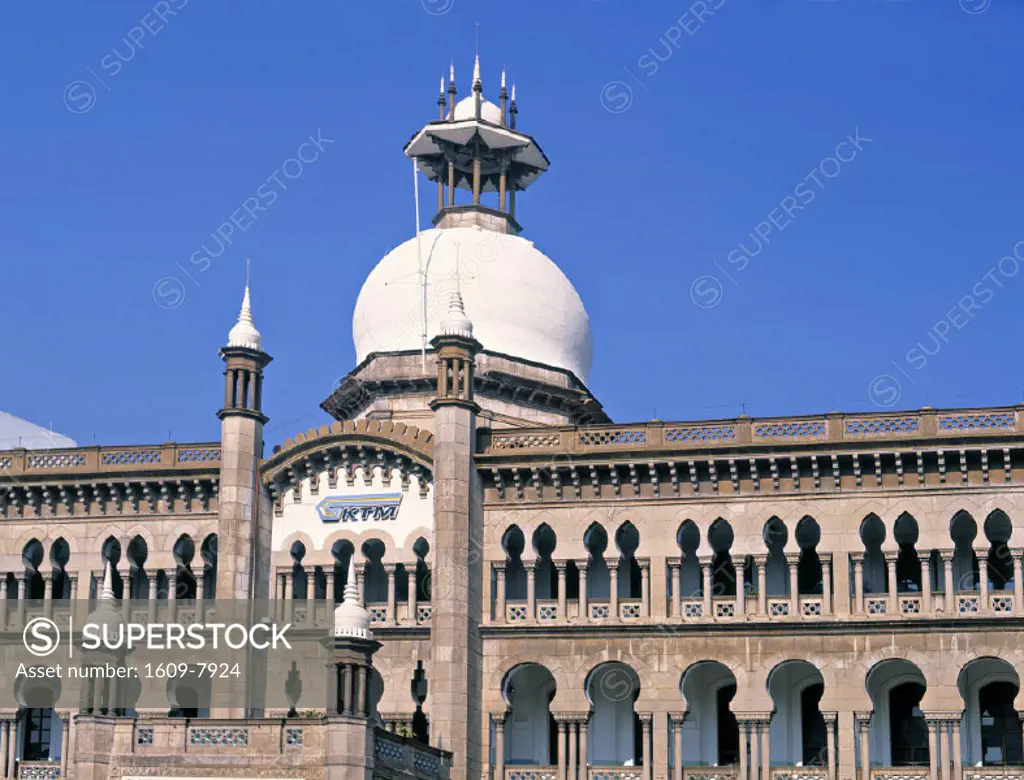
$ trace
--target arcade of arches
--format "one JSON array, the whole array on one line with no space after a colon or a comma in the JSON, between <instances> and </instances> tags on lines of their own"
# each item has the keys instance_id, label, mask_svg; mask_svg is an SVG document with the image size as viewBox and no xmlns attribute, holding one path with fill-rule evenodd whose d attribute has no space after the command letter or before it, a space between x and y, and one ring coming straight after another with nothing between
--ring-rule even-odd
<instances>
[{"instance_id":1,"label":"arcade of arches","mask_svg":"<svg viewBox=\"0 0 1024 780\"><path fill-rule=\"evenodd\" d=\"M657 714L643 711L643 683L634 667L617 660L599 664L584 676L583 691L589 710L563 713L552 708L559 698L555 676L542 662L522 663L508 671L501 686L505 710L491 713L491 763L496 772L519 780L537 776L538 768L547 768L561 778L583 778L584 767L636 767L642 778L662 777L662 769L670 769L676 779L714 766L746 780L768 779L767 767L802 767L801 776L835 779L840 740L850 739L858 768L871 767L874 773L898 767L914 776L959 780L965 768L1023 766L1021 717L1016 704L1021 678L1011 662L982 656L964 664L955 679L960 711L927 711L928 679L914 662L894 657L874 663L862 682L872 709L850 713L849 723L842 723L838 713L821 709L828 689L821 670L805 660L780 661L767 675L769 710L750 712L736 709L740 682L727 665L711 660L694 663L680 673L677 703L665 717L663 744L659 744ZM838 733L847 726L851 734Z\"/></svg>"}]
</instances>

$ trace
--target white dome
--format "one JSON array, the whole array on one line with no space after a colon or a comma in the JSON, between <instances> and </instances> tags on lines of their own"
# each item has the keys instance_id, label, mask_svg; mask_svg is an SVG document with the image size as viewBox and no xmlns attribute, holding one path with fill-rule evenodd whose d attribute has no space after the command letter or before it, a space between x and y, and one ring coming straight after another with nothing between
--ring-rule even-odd
<instances>
[{"instance_id":1,"label":"white dome","mask_svg":"<svg viewBox=\"0 0 1024 780\"><path fill-rule=\"evenodd\" d=\"M427 273L427 340L441 333L441 321L446 318L450 297L456 287L455 270L459 258L461 292L475 338L488 350L571 371L582 383L587 381L592 359L592 341L588 315L575 289L559 268L526 239L473 227L424 230L420 236L420 254ZM424 291L420 281L417 242L413 237L387 254L368 276L357 300L353 320L353 336L358 363L372 353L420 350Z\"/></svg>"},{"instance_id":2,"label":"white dome","mask_svg":"<svg viewBox=\"0 0 1024 780\"><path fill-rule=\"evenodd\" d=\"M476 119L475 100L475 96L471 94L457 103L455 107L454 117L455 121L471 119ZM500 124L502 118L501 109L493 103L483 98L481 109L481 118L486 121L496 124Z\"/></svg>"}]
</instances>

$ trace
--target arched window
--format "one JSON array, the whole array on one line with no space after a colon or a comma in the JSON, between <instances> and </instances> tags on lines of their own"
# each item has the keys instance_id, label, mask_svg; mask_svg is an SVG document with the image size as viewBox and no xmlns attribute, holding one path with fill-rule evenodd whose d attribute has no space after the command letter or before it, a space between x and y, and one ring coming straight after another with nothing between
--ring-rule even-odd
<instances>
[{"instance_id":1,"label":"arched window","mask_svg":"<svg viewBox=\"0 0 1024 780\"><path fill-rule=\"evenodd\" d=\"M708 533L708 542L713 552L712 569L712 596L735 596L737 591L737 573L731 554L731 549L734 539L734 533L730 524L722 519L717 519L712 525Z\"/></svg>"},{"instance_id":2,"label":"arched window","mask_svg":"<svg viewBox=\"0 0 1024 780\"><path fill-rule=\"evenodd\" d=\"M23 743L22 748L22 761L47 761L50 757L51 743L53 736L53 730L52 726L53 714L52 708L35 707L22 710Z\"/></svg>"},{"instance_id":3,"label":"arched window","mask_svg":"<svg viewBox=\"0 0 1024 780\"><path fill-rule=\"evenodd\" d=\"M796 539L800 552L798 567L798 593L806 595L819 595L823 593L823 569L816 549L821 537L820 527L813 517L807 516L800 520L796 528Z\"/></svg>"},{"instance_id":4,"label":"arched window","mask_svg":"<svg viewBox=\"0 0 1024 780\"><path fill-rule=\"evenodd\" d=\"M895 522L893 536L899 548L896 563L897 591L903 593L920 593L922 589L922 569L919 556L915 546L919 537L919 531L917 521L910 514L904 513Z\"/></svg>"},{"instance_id":5,"label":"arched window","mask_svg":"<svg viewBox=\"0 0 1024 780\"><path fill-rule=\"evenodd\" d=\"M1024 761L1024 750L1022 750L1022 733L1021 722L1017 711L1012 706L1018 691L1018 686L1009 682L993 682L979 689L979 721L982 761L984 765L1021 765Z\"/></svg>"}]
</instances>

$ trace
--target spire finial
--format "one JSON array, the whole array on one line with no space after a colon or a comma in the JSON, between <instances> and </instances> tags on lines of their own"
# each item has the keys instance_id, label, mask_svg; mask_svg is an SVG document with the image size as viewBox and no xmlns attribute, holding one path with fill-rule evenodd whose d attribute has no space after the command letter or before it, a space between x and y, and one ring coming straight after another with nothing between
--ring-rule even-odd
<instances>
[{"instance_id":1,"label":"spire finial","mask_svg":"<svg viewBox=\"0 0 1024 780\"><path fill-rule=\"evenodd\" d=\"M480 58L478 53L475 58L473 78L474 88L475 89L480 86L482 86L481 71L480 66Z\"/></svg>"},{"instance_id":2,"label":"spire finial","mask_svg":"<svg viewBox=\"0 0 1024 780\"><path fill-rule=\"evenodd\" d=\"M453 62L450 63L449 79L449 83L454 86L455 78L455 70Z\"/></svg>"},{"instance_id":3,"label":"spire finial","mask_svg":"<svg viewBox=\"0 0 1024 780\"><path fill-rule=\"evenodd\" d=\"M343 603L355 605L358 605L359 597L358 588L355 574L356 564L354 560L350 559L349 564L344 592Z\"/></svg>"},{"instance_id":4,"label":"spire finial","mask_svg":"<svg viewBox=\"0 0 1024 780\"><path fill-rule=\"evenodd\" d=\"M109 558L105 561L104 578L101 593L99 600L103 602L110 602L114 601L114 595L112 583L112 567Z\"/></svg>"}]
</instances>

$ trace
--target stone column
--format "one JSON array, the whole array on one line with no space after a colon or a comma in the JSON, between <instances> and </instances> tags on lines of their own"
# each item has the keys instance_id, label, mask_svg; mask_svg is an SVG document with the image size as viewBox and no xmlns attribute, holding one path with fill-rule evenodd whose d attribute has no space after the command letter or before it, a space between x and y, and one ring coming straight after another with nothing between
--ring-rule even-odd
<instances>
[{"instance_id":1,"label":"stone column","mask_svg":"<svg viewBox=\"0 0 1024 780\"><path fill-rule=\"evenodd\" d=\"M701 568L702 574L703 615L705 619L713 618L712 595L712 566L713 558L710 556L700 556L699 560Z\"/></svg>"},{"instance_id":2,"label":"stone column","mask_svg":"<svg viewBox=\"0 0 1024 780\"><path fill-rule=\"evenodd\" d=\"M827 776L828 780L837 780L836 773L836 725L837 717L835 713L826 713L824 717L826 729L826 747L827 769Z\"/></svg>"},{"instance_id":3,"label":"stone column","mask_svg":"<svg viewBox=\"0 0 1024 780\"><path fill-rule=\"evenodd\" d=\"M741 560L738 566L734 563L736 574L736 590L735 613L736 617L741 618L745 617L746 611L745 571L745 563Z\"/></svg>"},{"instance_id":4,"label":"stone column","mask_svg":"<svg viewBox=\"0 0 1024 780\"><path fill-rule=\"evenodd\" d=\"M204 614L204 598L205 576L205 570L201 569L196 574L196 617L198 623L205 623Z\"/></svg>"},{"instance_id":5,"label":"stone column","mask_svg":"<svg viewBox=\"0 0 1024 780\"><path fill-rule=\"evenodd\" d=\"M831 615L833 611L832 606L832 584L831 580L832 564L831 554L822 554L820 558L822 570L822 616Z\"/></svg>"},{"instance_id":6,"label":"stone column","mask_svg":"<svg viewBox=\"0 0 1024 780\"><path fill-rule=\"evenodd\" d=\"M26 620L26 580L25 573L22 572L17 575L18 593L18 611L19 627L24 627Z\"/></svg>"},{"instance_id":7,"label":"stone column","mask_svg":"<svg viewBox=\"0 0 1024 780\"><path fill-rule=\"evenodd\" d=\"M668 758L669 754L669 718L665 712L655 712L653 716L652 737L650 757L651 772L655 778L661 778L668 780L671 776ZM645 764L648 759L645 755Z\"/></svg>"},{"instance_id":8,"label":"stone column","mask_svg":"<svg viewBox=\"0 0 1024 780\"><path fill-rule=\"evenodd\" d=\"M147 597L148 619L149 623L155 623L157 618L157 598L156 573L147 575Z\"/></svg>"},{"instance_id":9,"label":"stone column","mask_svg":"<svg viewBox=\"0 0 1024 780\"><path fill-rule=\"evenodd\" d=\"M788 567L790 599L790 616L795 617L800 616L798 573L798 569L800 553L786 553L785 555Z\"/></svg>"},{"instance_id":10,"label":"stone column","mask_svg":"<svg viewBox=\"0 0 1024 780\"><path fill-rule=\"evenodd\" d=\"M407 596L408 620L411 625L418 625L417 606L417 594L416 569L414 565L411 569L407 568L408 587Z\"/></svg>"},{"instance_id":11,"label":"stone column","mask_svg":"<svg viewBox=\"0 0 1024 780\"><path fill-rule=\"evenodd\" d=\"M963 780L963 766L961 750L961 718L958 717L952 721L952 748L953 780Z\"/></svg>"},{"instance_id":12,"label":"stone column","mask_svg":"<svg viewBox=\"0 0 1024 780\"><path fill-rule=\"evenodd\" d=\"M504 728L506 717L506 713L492 713L492 718L495 728L495 749L494 780L504 780L504 755L505 751L504 742Z\"/></svg>"},{"instance_id":13,"label":"stone column","mask_svg":"<svg viewBox=\"0 0 1024 780\"><path fill-rule=\"evenodd\" d=\"M930 551L925 550L919 553L919 557L921 565L921 581L922 614L927 615L931 614L933 609L932 602L931 575L931 568Z\"/></svg>"},{"instance_id":14,"label":"stone column","mask_svg":"<svg viewBox=\"0 0 1024 780\"><path fill-rule=\"evenodd\" d=\"M955 589L953 573L953 560L954 554L953 550L940 550L940 556L943 563L944 575L944 591L945 611L948 616L957 615L957 607L955 595Z\"/></svg>"},{"instance_id":15,"label":"stone column","mask_svg":"<svg viewBox=\"0 0 1024 780\"><path fill-rule=\"evenodd\" d=\"M555 563L557 574L558 592L557 596L558 602L558 617L559 621L564 622L568 621L567 608L567 598L566 594L567 580L567 561L559 561Z\"/></svg>"},{"instance_id":16,"label":"stone column","mask_svg":"<svg viewBox=\"0 0 1024 780\"><path fill-rule=\"evenodd\" d=\"M352 666L349 664L344 664L342 668L342 702L343 714L347 716L352 716L354 699L353 692L353 685Z\"/></svg>"},{"instance_id":17,"label":"stone column","mask_svg":"<svg viewBox=\"0 0 1024 780\"><path fill-rule=\"evenodd\" d=\"M365 597L365 587L366 573L368 565L367 563L355 564L354 560L350 560L350 566L356 565L356 584L357 584L359 600L359 604L365 607L366 602Z\"/></svg>"},{"instance_id":18,"label":"stone column","mask_svg":"<svg viewBox=\"0 0 1024 780\"><path fill-rule=\"evenodd\" d=\"M850 554L853 563L854 571L854 584L855 614L862 616L865 614L864 609L864 581L863 574L864 552L855 552Z\"/></svg>"},{"instance_id":19,"label":"stone column","mask_svg":"<svg viewBox=\"0 0 1024 780\"><path fill-rule=\"evenodd\" d=\"M397 564L392 563L384 564L387 580L387 624L392 626L397 624L396 582L396 576ZM333 574L329 583L333 588Z\"/></svg>"},{"instance_id":20,"label":"stone column","mask_svg":"<svg viewBox=\"0 0 1024 780\"><path fill-rule=\"evenodd\" d=\"M168 578L168 586L169 590L168 597L169 622L176 622L177 618L177 602L178 574L176 568Z\"/></svg>"},{"instance_id":21,"label":"stone column","mask_svg":"<svg viewBox=\"0 0 1024 780\"><path fill-rule=\"evenodd\" d=\"M17 720L13 719L8 722L9 736L7 746L8 754L7 770L11 778L17 777L17 757L19 750L17 735Z\"/></svg>"},{"instance_id":22,"label":"stone column","mask_svg":"<svg viewBox=\"0 0 1024 780\"><path fill-rule=\"evenodd\" d=\"M1024 614L1024 575L1022 563L1022 557L1024 557L1024 550L1018 549L1013 549L1011 553L1013 560L1014 592L1015 613L1018 615Z\"/></svg>"},{"instance_id":23,"label":"stone column","mask_svg":"<svg viewBox=\"0 0 1024 780\"><path fill-rule=\"evenodd\" d=\"M837 740L837 771L839 780L854 780L857 776L856 765L857 761L855 745L856 727L856 717L854 712L847 710L837 712L836 736Z\"/></svg>"},{"instance_id":24,"label":"stone column","mask_svg":"<svg viewBox=\"0 0 1024 780\"><path fill-rule=\"evenodd\" d=\"M650 561L647 559L637 561L640 568L641 576L641 618L646 621L650 616Z\"/></svg>"},{"instance_id":25,"label":"stone column","mask_svg":"<svg viewBox=\"0 0 1024 780\"><path fill-rule=\"evenodd\" d=\"M982 614L989 612L989 579L987 555L987 549L977 549L974 551L978 558L979 566L978 599L979 605L979 613ZM978 534L984 538L983 532Z\"/></svg>"},{"instance_id":26,"label":"stone column","mask_svg":"<svg viewBox=\"0 0 1024 780\"><path fill-rule=\"evenodd\" d=\"M589 712L580 724L580 744L579 748L580 754L580 780L589 780L589 751L588 747L589 729Z\"/></svg>"},{"instance_id":27,"label":"stone column","mask_svg":"<svg viewBox=\"0 0 1024 780\"><path fill-rule=\"evenodd\" d=\"M284 574L283 587L284 615L285 622L292 622L294 611L294 578L293 571L289 570Z\"/></svg>"},{"instance_id":28,"label":"stone column","mask_svg":"<svg viewBox=\"0 0 1024 780\"><path fill-rule=\"evenodd\" d=\"M685 712L675 712L670 714L673 732L674 745L673 750L673 764L671 776L672 780L683 780L683 724L685 717ZM743 735L741 730L741 769L740 780L748 780L743 775L743 768L745 764L745 757L742 753L743 747Z\"/></svg>"},{"instance_id":29,"label":"stone column","mask_svg":"<svg viewBox=\"0 0 1024 780\"><path fill-rule=\"evenodd\" d=\"M770 717L764 720L759 722L761 760L761 780L770 780Z\"/></svg>"},{"instance_id":30,"label":"stone column","mask_svg":"<svg viewBox=\"0 0 1024 780\"><path fill-rule=\"evenodd\" d=\"M579 560L576 562L579 573L579 619L585 622L589 620L588 592L587 593L589 560ZM580 780L586 780L584 777Z\"/></svg>"},{"instance_id":31,"label":"stone column","mask_svg":"<svg viewBox=\"0 0 1024 780\"><path fill-rule=\"evenodd\" d=\"M941 751L941 762L939 766L939 772L941 780L952 780L951 731L951 721L943 720L938 723L938 741Z\"/></svg>"},{"instance_id":32,"label":"stone column","mask_svg":"<svg viewBox=\"0 0 1024 780\"><path fill-rule=\"evenodd\" d=\"M610 579L610 601L609 616L611 620L617 621L619 617L618 577L619 559L607 561Z\"/></svg>"},{"instance_id":33,"label":"stone column","mask_svg":"<svg viewBox=\"0 0 1024 780\"><path fill-rule=\"evenodd\" d=\"M860 744L860 761L861 773L860 775L862 780L870 780L871 772L870 741L870 732L869 734L871 716L871 712L862 712L857 714Z\"/></svg>"},{"instance_id":34,"label":"stone column","mask_svg":"<svg viewBox=\"0 0 1024 780\"><path fill-rule=\"evenodd\" d=\"M746 720L738 720L739 742L739 770L738 780L750 780L750 768L748 763L749 725ZM682 780L682 774L681 769L676 780Z\"/></svg>"},{"instance_id":35,"label":"stone column","mask_svg":"<svg viewBox=\"0 0 1024 780\"><path fill-rule=\"evenodd\" d=\"M48 618L52 618L53 610L53 571L42 573L44 584L44 616Z\"/></svg>"},{"instance_id":36,"label":"stone column","mask_svg":"<svg viewBox=\"0 0 1024 780\"><path fill-rule=\"evenodd\" d=\"M939 780L938 751L938 745L936 736L939 723L935 719L928 718L926 722L928 733L929 763L929 774L930 780Z\"/></svg>"},{"instance_id":37,"label":"stone column","mask_svg":"<svg viewBox=\"0 0 1024 780\"><path fill-rule=\"evenodd\" d=\"M558 734L557 741L557 766L558 780L567 780L566 744L567 730L567 724L563 717L557 715L557 730Z\"/></svg>"},{"instance_id":38,"label":"stone column","mask_svg":"<svg viewBox=\"0 0 1024 780\"><path fill-rule=\"evenodd\" d=\"M762 618L766 618L768 613L767 606L766 566L767 558L767 554L760 553L752 556L754 563L757 580L757 589L758 613Z\"/></svg>"},{"instance_id":39,"label":"stone column","mask_svg":"<svg viewBox=\"0 0 1024 780\"><path fill-rule=\"evenodd\" d=\"M6 573L0 572L0 631L6 630L7 624L7 602L8 590L6 578ZM4 753L0 749L0 762L2 762Z\"/></svg>"},{"instance_id":40,"label":"stone column","mask_svg":"<svg viewBox=\"0 0 1024 780\"><path fill-rule=\"evenodd\" d=\"M893 616L899 615L897 571L896 566L897 564L898 552L885 552L884 555L887 569L888 587L888 602L887 611L888 615Z\"/></svg>"},{"instance_id":41,"label":"stone column","mask_svg":"<svg viewBox=\"0 0 1024 780\"><path fill-rule=\"evenodd\" d=\"M495 615L495 621L502 624L506 618L506 561L496 561L492 563L495 572L496 586Z\"/></svg>"},{"instance_id":42,"label":"stone column","mask_svg":"<svg viewBox=\"0 0 1024 780\"><path fill-rule=\"evenodd\" d=\"M574 719L569 721L567 725L568 731L568 759L567 763L569 780L577 780L578 774L577 742L578 734L578 720Z\"/></svg>"},{"instance_id":43,"label":"stone column","mask_svg":"<svg viewBox=\"0 0 1024 780\"><path fill-rule=\"evenodd\" d=\"M332 565L324 568L325 580L325 597L329 609L333 610L336 604L335 568ZM393 570L390 576L393 580L394 571ZM394 616L391 621L394 622Z\"/></svg>"},{"instance_id":44,"label":"stone column","mask_svg":"<svg viewBox=\"0 0 1024 780\"><path fill-rule=\"evenodd\" d=\"M527 583L527 608L528 620L531 622L536 620L536 560L523 561L523 565L526 571Z\"/></svg>"},{"instance_id":45,"label":"stone column","mask_svg":"<svg viewBox=\"0 0 1024 780\"><path fill-rule=\"evenodd\" d=\"M681 562L677 561L670 561L669 564L671 575L672 599L670 617L678 619L682 617L681 602Z\"/></svg>"},{"instance_id":46,"label":"stone column","mask_svg":"<svg viewBox=\"0 0 1024 780\"><path fill-rule=\"evenodd\" d=\"M9 721L5 720L0 720L0 777L4 778L8 778L9 774L6 770L6 759L8 750L9 732Z\"/></svg>"},{"instance_id":47,"label":"stone column","mask_svg":"<svg viewBox=\"0 0 1024 780\"><path fill-rule=\"evenodd\" d=\"M643 780L653 780L653 764L652 737L652 716L649 712L640 715L642 730L642 758L643 770L642 774Z\"/></svg>"}]
</instances>

